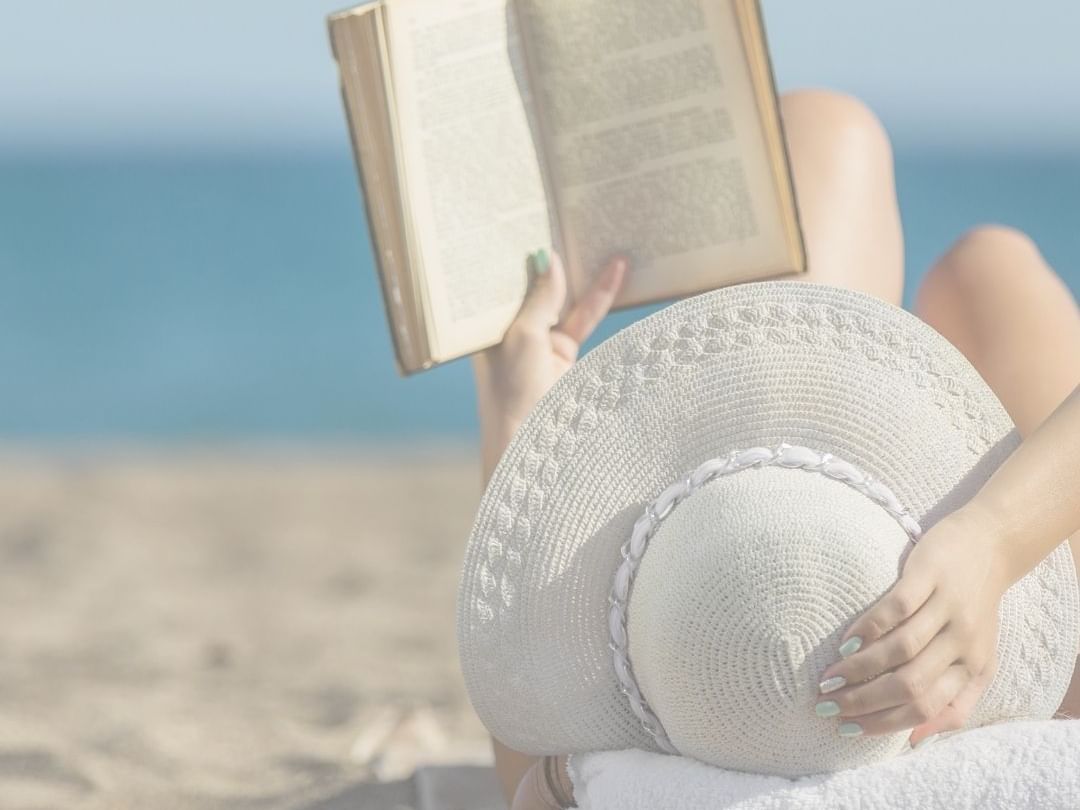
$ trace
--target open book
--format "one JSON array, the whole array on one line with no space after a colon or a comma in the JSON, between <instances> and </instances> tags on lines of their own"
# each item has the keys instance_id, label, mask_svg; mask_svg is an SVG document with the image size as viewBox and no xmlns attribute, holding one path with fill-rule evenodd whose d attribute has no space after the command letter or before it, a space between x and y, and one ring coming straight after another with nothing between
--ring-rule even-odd
<instances>
[{"instance_id":1,"label":"open book","mask_svg":"<svg viewBox=\"0 0 1080 810\"><path fill-rule=\"evenodd\" d=\"M693 294L742 281L805 271L806 260L758 0L380 0L329 17L330 41L341 72L342 89L399 370L409 373L498 344L519 308L526 286L525 257L539 248L554 246L565 259L570 305L612 255L628 256L631 270L616 308Z\"/></svg>"}]
</instances>

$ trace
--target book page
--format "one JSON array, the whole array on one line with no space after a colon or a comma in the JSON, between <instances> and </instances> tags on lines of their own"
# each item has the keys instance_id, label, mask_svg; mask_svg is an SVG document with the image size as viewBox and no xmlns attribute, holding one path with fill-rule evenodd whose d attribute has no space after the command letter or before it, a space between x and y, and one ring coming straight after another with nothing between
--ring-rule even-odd
<instances>
[{"instance_id":1,"label":"book page","mask_svg":"<svg viewBox=\"0 0 1080 810\"><path fill-rule=\"evenodd\" d=\"M577 291L615 252L630 255L632 271L619 305L687 294L790 269L784 222L733 0L519 0L530 65L572 281Z\"/></svg>"},{"instance_id":2,"label":"book page","mask_svg":"<svg viewBox=\"0 0 1080 810\"><path fill-rule=\"evenodd\" d=\"M387 5L388 39L407 193L413 217L413 232L421 258L427 320L436 340L436 360L460 355L497 343L519 308L526 284L525 263L527 253L552 243L552 230L539 161L529 121L530 107L514 16L508 13L506 0L395 0Z\"/></svg>"}]
</instances>

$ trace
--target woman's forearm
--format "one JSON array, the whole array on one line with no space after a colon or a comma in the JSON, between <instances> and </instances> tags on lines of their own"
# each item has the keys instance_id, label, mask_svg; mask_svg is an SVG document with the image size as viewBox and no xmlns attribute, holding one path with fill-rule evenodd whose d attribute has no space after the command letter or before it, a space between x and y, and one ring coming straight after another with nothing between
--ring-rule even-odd
<instances>
[{"instance_id":1,"label":"woman's forearm","mask_svg":"<svg viewBox=\"0 0 1080 810\"><path fill-rule=\"evenodd\" d=\"M492 378L494 372L491 361L485 357L479 356L474 359L473 368L477 394L477 410L479 425L480 451L482 471L482 481L485 488L504 451L509 444L521 421L513 412L519 408L509 407L499 400L494 392L498 390Z\"/></svg>"},{"instance_id":2,"label":"woman's forearm","mask_svg":"<svg viewBox=\"0 0 1080 810\"><path fill-rule=\"evenodd\" d=\"M999 544L1009 583L1019 580L1065 539L1080 530L1080 386L1041 424L1001 466L968 505L959 510L981 523Z\"/></svg>"},{"instance_id":3,"label":"woman's forearm","mask_svg":"<svg viewBox=\"0 0 1080 810\"><path fill-rule=\"evenodd\" d=\"M481 432L480 449L482 472L482 482L485 487L490 479L504 452L518 427L517 423L503 421L496 425L485 425L481 419Z\"/></svg>"}]
</instances>

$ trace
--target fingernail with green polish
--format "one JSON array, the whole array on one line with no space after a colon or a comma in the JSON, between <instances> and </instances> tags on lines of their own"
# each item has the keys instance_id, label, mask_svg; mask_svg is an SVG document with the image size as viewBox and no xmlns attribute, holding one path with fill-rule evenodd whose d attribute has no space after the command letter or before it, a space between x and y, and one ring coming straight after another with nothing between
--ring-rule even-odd
<instances>
[{"instance_id":1,"label":"fingernail with green polish","mask_svg":"<svg viewBox=\"0 0 1080 810\"><path fill-rule=\"evenodd\" d=\"M842 658L846 658L859 651L862 645L862 639L858 636L853 636L845 642L839 647L839 653Z\"/></svg>"},{"instance_id":2,"label":"fingernail with green polish","mask_svg":"<svg viewBox=\"0 0 1080 810\"><path fill-rule=\"evenodd\" d=\"M857 737L863 734L863 729L858 723L848 722L840 725L837 730L839 735L843 737Z\"/></svg>"},{"instance_id":3,"label":"fingernail with green polish","mask_svg":"<svg viewBox=\"0 0 1080 810\"><path fill-rule=\"evenodd\" d=\"M819 689L822 694L824 694L835 691L846 685L846 679L842 676L835 676L822 681L819 685Z\"/></svg>"},{"instance_id":4,"label":"fingernail with green polish","mask_svg":"<svg viewBox=\"0 0 1080 810\"><path fill-rule=\"evenodd\" d=\"M542 275L549 271L551 264L549 254L545 249L540 249L532 256L536 273Z\"/></svg>"},{"instance_id":5,"label":"fingernail with green polish","mask_svg":"<svg viewBox=\"0 0 1080 810\"><path fill-rule=\"evenodd\" d=\"M815 708L815 712L819 717L826 718L835 716L840 713L840 706L834 701L823 701L816 704Z\"/></svg>"}]
</instances>

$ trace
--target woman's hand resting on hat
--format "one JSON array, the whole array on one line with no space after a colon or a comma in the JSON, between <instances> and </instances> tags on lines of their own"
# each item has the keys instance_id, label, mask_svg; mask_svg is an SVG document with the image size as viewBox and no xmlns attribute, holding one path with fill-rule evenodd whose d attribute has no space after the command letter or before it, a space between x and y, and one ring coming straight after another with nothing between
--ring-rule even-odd
<instances>
[{"instance_id":1,"label":"woman's hand resting on hat","mask_svg":"<svg viewBox=\"0 0 1080 810\"><path fill-rule=\"evenodd\" d=\"M823 671L817 714L837 718L841 734L884 734L912 728L911 745L940 732L962 728L995 674L999 605L1006 590L1035 567L1066 538L1080 529L1080 404L1080 386L1010 456L969 503L930 528L908 555L896 585L846 630L838 650L843 659ZM1073 536L1073 556L1080 560L1079 538Z\"/></svg>"},{"instance_id":2,"label":"woman's hand resting on hat","mask_svg":"<svg viewBox=\"0 0 1080 810\"><path fill-rule=\"evenodd\" d=\"M473 357L481 431L481 448L485 480L489 477L514 433L533 407L575 361L581 346L608 312L625 278L628 263L622 258L615 258L598 274L583 296L560 318L566 301L567 287L564 267L559 256L541 251L530 259L529 288L518 314L508 329L501 343Z\"/></svg>"},{"instance_id":3,"label":"woman's hand resting on hat","mask_svg":"<svg viewBox=\"0 0 1080 810\"><path fill-rule=\"evenodd\" d=\"M908 555L899 582L847 630L839 649L847 657L824 671L817 712L823 716L837 715L841 733L884 734L912 728L911 745L939 732L961 728L995 673L998 624L998 605L1009 583L1005 557L995 529L973 510L962 510L947 517L926 533ZM838 677L848 685L837 689Z\"/></svg>"}]
</instances>

